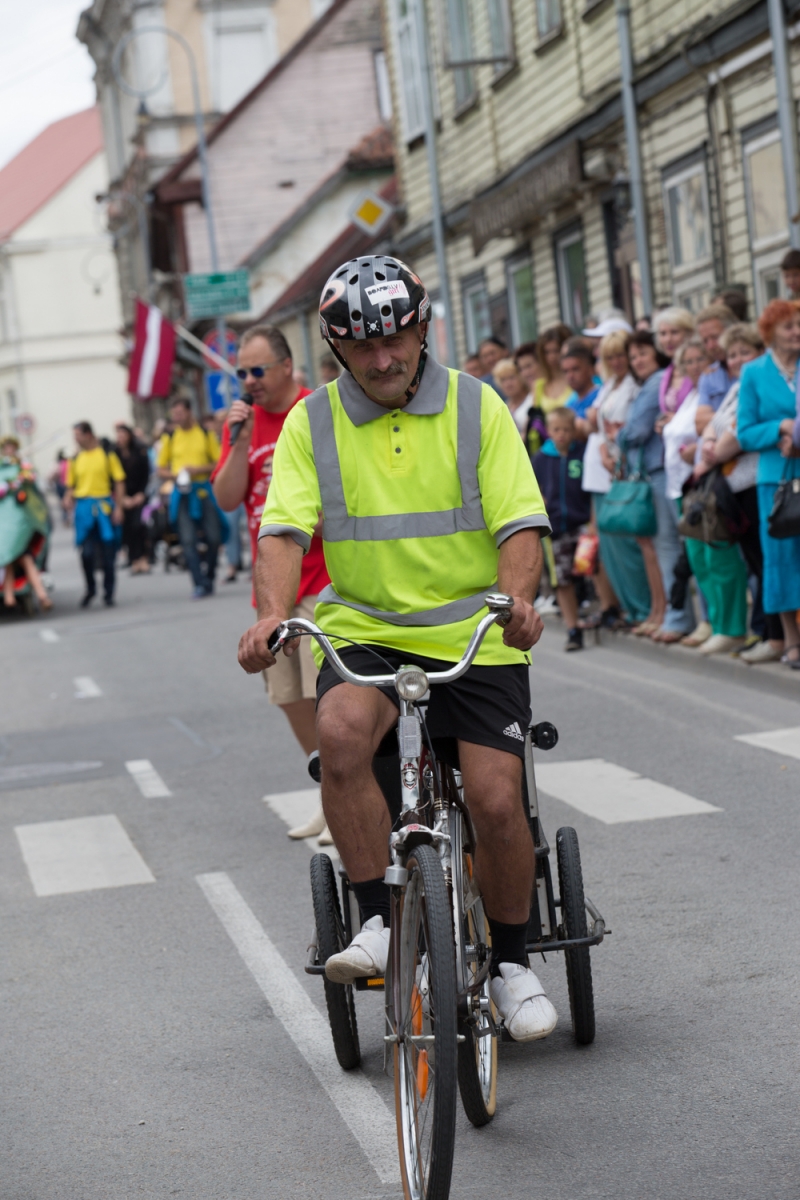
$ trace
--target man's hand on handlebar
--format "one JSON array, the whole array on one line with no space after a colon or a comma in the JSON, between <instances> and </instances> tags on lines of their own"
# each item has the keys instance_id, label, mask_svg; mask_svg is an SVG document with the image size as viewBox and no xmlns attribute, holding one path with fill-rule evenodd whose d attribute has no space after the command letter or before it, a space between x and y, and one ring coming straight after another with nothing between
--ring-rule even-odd
<instances>
[{"instance_id":1,"label":"man's hand on handlebar","mask_svg":"<svg viewBox=\"0 0 800 1200\"><path fill-rule=\"evenodd\" d=\"M268 644L276 629L286 618L281 616L269 616L258 621L243 634L240 640L238 651L238 660L241 667L249 674L254 674L275 665L276 659ZM299 639L295 638L285 644L283 648L284 655L291 656L299 644Z\"/></svg>"},{"instance_id":2,"label":"man's hand on handlebar","mask_svg":"<svg viewBox=\"0 0 800 1200\"><path fill-rule=\"evenodd\" d=\"M542 619L530 603L515 596L510 619L503 629L503 641L505 645L519 650L526 651L530 649L539 641L544 628Z\"/></svg>"}]
</instances>

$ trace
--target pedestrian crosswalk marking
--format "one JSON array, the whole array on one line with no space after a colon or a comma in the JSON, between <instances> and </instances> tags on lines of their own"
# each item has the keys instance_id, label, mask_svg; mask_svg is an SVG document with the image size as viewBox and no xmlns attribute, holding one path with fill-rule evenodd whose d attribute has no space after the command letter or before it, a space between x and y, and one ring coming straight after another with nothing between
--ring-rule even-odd
<instances>
[{"instance_id":1,"label":"pedestrian crosswalk marking","mask_svg":"<svg viewBox=\"0 0 800 1200\"><path fill-rule=\"evenodd\" d=\"M76 677L73 682L75 689L75 697L80 699L97 698L103 695L102 691L95 681L90 677Z\"/></svg>"},{"instance_id":2,"label":"pedestrian crosswalk marking","mask_svg":"<svg viewBox=\"0 0 800 1200\"><path fill-rule=\"evenodd\" d=\"M170 790L149 760L133 760L125 763L126 768L136 783L143 796L149 799L167 797L172 795Z\"/></svg>"},{"instance_id":3,"label":"pedestrian crosswalk marking","mask_svg":"<svg viewBox=\"0 0 800 1200\"><path fill-rule=\"evenodd\" d=\"M536 780L540 790L564 802L581 812L608 824L631 822L723 811L717 807L600 758L579 761L536 764Z\"/></svg>"},{"instance_id":4,"label":"pedestrian crosswalk marking","mask_svg":"<svg viewBox=\"0 0 800 1200\"><path fill-rule=\"evenodd\" d=\"M789 728L753 734L737 735L734 740L762 749L770 751L785 757L800 759L800 727Z\"/></svg>"},{"instance_id":5,"label":"pedestrian crosswalk marking","mask_svg":"<svg viewBox=\"0 0 800 1200\"><path fill-rule=\"evenodd\" d=\"M16 826L15 831L36 896L42 897L155 882L154 877L115 814Z\"/></svg>"},{"instance_id":6,"label":"pedestrian crosswalk marking","mask_svg":"<svg viewBox=\"0 0 800 1200\"><path fill-rule=\"evenodd\" d=\"M361 1071L343 1072L334 1057L329 1026L226 873L216 872L198 876L197 881L276 1017L280 1021L355 1138L383 1184L396 1184L399 1176L395 1119L374 1087Z\"/></svg>"},{"instance_id":7,"label":"pedestrian crosswalk marking","mask_svg":"<svg viewBox=\"0 0 800 1200\"><path fill-rule=\"evenodd\" d=\"M46 643L54 644L60 641L60 636L56 631L50 628L42 628L39 632L41 640Z\"/></svg>"}]
</instances>

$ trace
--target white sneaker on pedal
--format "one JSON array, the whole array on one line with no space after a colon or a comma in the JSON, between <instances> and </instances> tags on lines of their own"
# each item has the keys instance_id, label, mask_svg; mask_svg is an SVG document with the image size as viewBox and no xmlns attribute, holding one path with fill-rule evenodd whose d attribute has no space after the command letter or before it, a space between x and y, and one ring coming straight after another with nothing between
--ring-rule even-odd
<instances>
[{"instance_id":1,"label":"white sneaker on pedal","mask_svg":"<svg viewBox=\"0 0 800 1200\"><path fill-rule=\"evenodd\" d=\"M384 926L382 917L378 915L369 919L345 950L328 958L325 967L326 977L333 982L343 984L350 984L357 978L385 976L388 959L390 929Z\"/></svg>"},{"instance_id":2,"label":"white sneaker on pedal","mask_svg":"<svg viewBox=\"0 0 800 1200\"><path fill-rule=\"evenodd\" d=\"M556 1010L546 996L543 988L533 971L518 964L510 963L500 963L500 974L491 980L491 997L499 1012L510 1035L515 1041L526 1042L546 1037L555 1028L558 1019Z\"/></svg>"}]
</instances>

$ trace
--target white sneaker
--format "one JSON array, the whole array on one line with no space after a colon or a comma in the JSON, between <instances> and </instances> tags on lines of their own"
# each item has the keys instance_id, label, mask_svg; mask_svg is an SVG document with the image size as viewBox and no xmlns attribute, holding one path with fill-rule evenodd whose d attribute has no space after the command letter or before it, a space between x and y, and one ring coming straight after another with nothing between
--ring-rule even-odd
<instances>
[{"instance_id":1,"label":"white sneaker","mask_svg":"<svg viewBox=\"0 0 800 1200\"><path fill-rule=\"evenodd\" d=\"M320 835L326 828L326 824L322 806L320 805L317 811L311 819L305 824L292 829L288 831L288 836L293 839L297 840Z\"/></svg>"},{"instance_id":2,"label":"white sneaker","mask_svg":"<svg viewBox=\"0 0 800 1200\"><path fill-rule=\"evenodd\" d=\"M706 640L698 649L698 654L703 655L707 655L730 652L734 651L744 645L746 639L742 637L735 637L718 634L715 634Z\"/></svg>"},{"instance_id":3,"label":"white sneaker","mask_svg":"<svg viewBox=\"0 0 800 1200\"><path fill-rule=\"evenodd\" d=\"M533 971L518 964L501 963L499 969L501 974L491 980L491 997L504 1021L506 1029L515 1041L524 1042L545 1038L555 1028L558 1019L556 1010L545 994L542 986Z\"/></svg>"},{"instance_id":4,"label":"white sneaker","mask_svg":"<svg viewBox=\"0 0 800 1200\"><path fill-rule=\"evenodd\" d=\"M545 597L541 596L536 599L534 603L534 610L541 616L548 615L559 614L560 612L556 596L553 594Z\"/></svg>"},{"instance_id":5,"label":"white sneaker","mask_svg":"<svg viewBox=\"0 0 800 1200\"><path fill-rule=\"evenodd\" d=\"M334 845L334 840L326 823L318 837L318 842L320 846L327 845Z\"/></svg>"},{"instance_id":6,"label":"white sneaker","mask_svg":"<svg viewBox=\"0 0 800 1200\"><path fill-rule=\"evenodd\" d=\"M740 660L752 665L767 662L779 661L784 648L776 649L768 640L759 642L749 649L744 651L738 656Z\"/></svg>"},{"instance_id":7,"label":"white sneaker","mask_svg":"<svg viewBox=\"0 0 800 1200\"><path fill-rule=\"evenodd\" d=\"M328 958L325 967L326 977L333 982L343 984L350 984L357 978L384 976L387 967L390 932L389 928L384 926L382 917L378 915L369 919L345 950Z\"/></svg>"}]
</instances>

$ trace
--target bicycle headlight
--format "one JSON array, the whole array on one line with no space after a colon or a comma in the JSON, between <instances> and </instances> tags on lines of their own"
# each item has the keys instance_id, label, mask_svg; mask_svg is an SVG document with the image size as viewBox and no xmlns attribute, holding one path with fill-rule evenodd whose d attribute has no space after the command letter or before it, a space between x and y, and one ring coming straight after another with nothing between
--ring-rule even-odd
<instances>
[{"instance_id":1,"label":"bicycle headlight","mask_svg":"<svg viewBox=\"0 0 800 1200\"><path fill-rule=\"evenodd\" d=\"M427 693L429 686L428 678L424 671L414 666L402 666L396 674L396 686L398 694L405 700L411 702L419 701Z\"/></svg>"}]
</instances>

